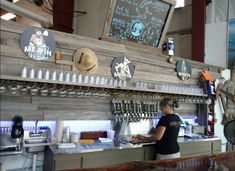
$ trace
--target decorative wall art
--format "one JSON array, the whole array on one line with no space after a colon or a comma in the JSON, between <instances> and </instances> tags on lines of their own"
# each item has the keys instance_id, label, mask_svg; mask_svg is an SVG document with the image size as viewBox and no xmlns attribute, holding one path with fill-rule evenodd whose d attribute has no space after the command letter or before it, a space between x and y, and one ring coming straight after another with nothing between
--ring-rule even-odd
<instances>
[{"instance_id":1,"label":"decorative wall art","mask_svg":"<svg viewBox=\"0 0 235 171\"><path fill-rule=\"evenodd\" d=\"M191 77L192 71L192 69L190 63L183 59L182 59L178 61L177 60L176 69L178 77L182 80L187 80Z\"/></svg>"},{"instance_id":2,"label":"decorative wall art","mask_svg":"<svg viewBox=\"0 0 235 171\"><path fill-rule=\"evenodd\" d=\"M131 80L134 74L134 66L132 62L128 57L124 56L125 57L119 57L115 58L112 62L112 66L111 71L114 78L120 80L124 80L128 81Z\"/></svg>"},{"instance_id":3,"label":"decorative wall art","mask_svg":"<svg viewBox=\"0 0 235 171\"><path fill-rule=\"evenodd\" d=\"M56 45L54 38L51 33L47 30L42 28L35 28L29 27L25 29L20 38L20 46L23 52L29 57L34 60L43 61L43 60L47 60L51 57L54 56Z\"/></svg>"}]
</instances>

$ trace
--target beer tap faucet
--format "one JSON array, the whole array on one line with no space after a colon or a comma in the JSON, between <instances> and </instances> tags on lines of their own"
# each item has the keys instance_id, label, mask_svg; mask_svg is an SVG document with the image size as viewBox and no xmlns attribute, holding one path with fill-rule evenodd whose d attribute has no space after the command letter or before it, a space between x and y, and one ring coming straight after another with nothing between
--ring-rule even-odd
<instances>
[{"instance_id":1,"label":"beer tap faucet","mask_svg":"<svg viewBox=\"0 0 235 171\"><path fill-rule=\"evenodd\" d=\"M38 122L38 118L35 122L35 134L37 134L38 133L37 128Z\"/></svg>"}]
</instances>

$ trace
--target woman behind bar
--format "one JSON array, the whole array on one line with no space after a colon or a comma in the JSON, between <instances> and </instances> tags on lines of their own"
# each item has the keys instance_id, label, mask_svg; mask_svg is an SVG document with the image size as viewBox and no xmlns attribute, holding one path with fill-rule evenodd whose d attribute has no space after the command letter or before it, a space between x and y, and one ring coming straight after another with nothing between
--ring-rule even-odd
<instances>
[{"instance_id":1,"label":"woman behind bar","mask_svg":"<svg viewBox=\"0 0 235 171\"><path fill-rule=\"evenodd\" d=\"M174 158L180 157L180 152L179 145L177 141L177 139L180 127L181 121L180 117L176 114L174 108L178 108L178 103L176 100L172 100L167 98L163 99L160 103L160 108L164 115L161 117L156 127L156 133L149 137L148 137L141 135L137 135L137 139L141 140L146 142L147 141L151 142L156 141L157 158L158 160Z\"/></svg>"}]
</instances>

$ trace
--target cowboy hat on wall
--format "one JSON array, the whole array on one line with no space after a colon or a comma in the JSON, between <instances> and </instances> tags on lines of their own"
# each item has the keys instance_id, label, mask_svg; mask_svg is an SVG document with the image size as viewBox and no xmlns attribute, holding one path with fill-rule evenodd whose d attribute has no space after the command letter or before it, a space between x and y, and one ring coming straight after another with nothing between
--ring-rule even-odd
<instances>
[{"instance_id":1,"label":"cowboy hat on wall","mask_svg":"<svg viewBox=\"0 0 235 171\"><path fill-rule=\"evenodd\" d=\"M79 71L84 74L92 74L96 72L98 65L98 60L96 54L90 49L86 48L82 48L78 50L75 53L73 58L74 64Z\"/></svg>"}]
</instances>

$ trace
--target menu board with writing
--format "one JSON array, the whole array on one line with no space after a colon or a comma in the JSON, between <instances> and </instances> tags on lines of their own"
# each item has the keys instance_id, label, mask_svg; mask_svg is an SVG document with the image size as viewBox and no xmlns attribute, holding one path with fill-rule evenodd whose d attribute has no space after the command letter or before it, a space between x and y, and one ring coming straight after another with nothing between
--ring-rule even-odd
<instances>
[{"instance_id":1,"label":"menu board with writing","mask_svg":"<svg viewBox=\"0 0 235 171\"><path fill-rule=\"evenodd\" d=\"M141 44L149 45L151 46L158 47L164 31L166 24L168 20L169 14L172 10L172 1L162 0L112 0L110 10L111 11L108 15L104 32L103 36L119 40L134 42Z\"/></svg>"}]
</instances>

